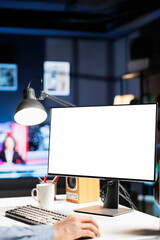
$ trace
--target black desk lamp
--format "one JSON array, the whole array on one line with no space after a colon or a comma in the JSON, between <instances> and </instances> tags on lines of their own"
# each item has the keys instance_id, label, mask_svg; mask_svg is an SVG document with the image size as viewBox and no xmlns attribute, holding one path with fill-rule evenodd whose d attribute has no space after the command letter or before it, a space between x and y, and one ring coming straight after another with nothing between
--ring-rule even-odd
<instances>
[{"instance_id":1,"label":"black desk lamp","mask_svg":"<svg viewBox=\"0 0 160 240\"><path fill-rule=\"evenodd\" d=\"M14 118L16 122L22 125L26 125L30 126L39 124L46 120L47 116L47 113L45 109L41 103L40 104L39 100L43 100L46 98L48 98L61 105L66 107L70 106L68 107L76 106L68 102L54 96L52 96L48 94L43 91L43 81L41 78L41 90L40 97L38 98L36 98L34 89L30 87L32 80L28 85L28 87L24 89L23 93L23 97L24 99L18 106L15 113Z\"/></svg>"}]
</instances>

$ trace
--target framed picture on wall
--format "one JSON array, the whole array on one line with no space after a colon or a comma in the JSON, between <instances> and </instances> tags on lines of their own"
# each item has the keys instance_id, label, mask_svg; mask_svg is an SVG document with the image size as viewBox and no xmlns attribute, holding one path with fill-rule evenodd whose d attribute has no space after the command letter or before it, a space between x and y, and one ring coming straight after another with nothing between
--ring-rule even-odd
<instances>
[{"instance_id":1,"label":"framed picture on wall","mask_svg":"<svg viewBox=\"0 0 160 240\"><path fill-rule=\"evenodd\" d=\"M49 94L52 95L62 95L66 96L70 94L70 63L68 62L49 61L45 61L44 64L44 77L43 75L44 81L44 91Z\"/></svg>"},{"instance_id":2,"label":"framed picture on wall","mask_svg":"<svg viewBox=\"0 0 160 240\"><path fill-rule=\"evenodd\" d=\"M17 64L1 63L0 64L0 91L15 91L18 89L17 72L17 68L18 70Z\"/></svg>"}]
</instances>

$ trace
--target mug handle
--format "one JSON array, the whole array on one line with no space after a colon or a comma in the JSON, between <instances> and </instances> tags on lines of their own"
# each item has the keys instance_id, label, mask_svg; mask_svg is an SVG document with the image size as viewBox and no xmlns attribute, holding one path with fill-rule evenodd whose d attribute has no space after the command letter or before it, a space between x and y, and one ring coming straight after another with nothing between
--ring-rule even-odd
<instances>
[{"instance_id":1,"label":"mug handle","mask_svg":"<svg viewBox=\"0 0 160 240\"><path fill-rule=\"evenodd\" d=\"M37 196L37 189L35 188L34 187L31 191L31 195L36 202L38 203ZM36 196L35 194L36 191Z\"/></svg>"}]
</instances>

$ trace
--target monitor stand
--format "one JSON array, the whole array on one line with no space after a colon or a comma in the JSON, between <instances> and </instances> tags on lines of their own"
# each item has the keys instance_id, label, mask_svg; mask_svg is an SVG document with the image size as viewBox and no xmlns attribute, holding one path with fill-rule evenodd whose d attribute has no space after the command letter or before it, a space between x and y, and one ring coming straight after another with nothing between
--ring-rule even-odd
<instances>
[{"instance_id":1,"label":"monitor stand","mask_svg":"<svg viewBox=\"0 0 160 240\"><path fill-rule=\"evenodd\" d=\"M115 180L114 181L110 181L110 183L107 187L106 195L105 198L104 205L102 206L97 205L84 208L82 208L74 210L76 212L93 214L97 215L110 216L112 217L127 213L131 212L134 210L126 207L118 207L119 203L119 181Z\"/></svg>"}]
</instances>

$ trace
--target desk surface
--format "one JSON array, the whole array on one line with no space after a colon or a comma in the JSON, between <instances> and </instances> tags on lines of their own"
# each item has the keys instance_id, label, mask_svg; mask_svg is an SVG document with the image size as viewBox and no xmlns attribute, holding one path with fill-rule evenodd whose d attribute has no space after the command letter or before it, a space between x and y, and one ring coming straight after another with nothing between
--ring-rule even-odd
<instances>
[{"instance_id":1,"label":"desk surface","mask_svg":"<svg viewBox=\"0 0 160 240\"><path fill-rule=\"evenodd\" d=\"M100 227L101 237L96 239L100 239L117 240L121 240L121 239L125 240L138 239L136 240L145 239L155 239L146 237L145 236L155 235L160 237L159 224L159 218L137 211L133 211L133 212L118 216L114 217L108 217L91 215L96 220ZM20 197L16 198L0 198L0 226L22 225L26 225L25 224L8 218L4 216L5 211L12 208L12 207L30 204L36 205L35 201L30 197ZM82 207L93 205L93 203L80 204L70 203L65 201L64 196L59 196L57 200L53 203L53 209L56 210L62 211L67 214L80 214L75 212L72 210ZM95 205L100 203L94 203Z\"/></svg>"}]
</instances>

